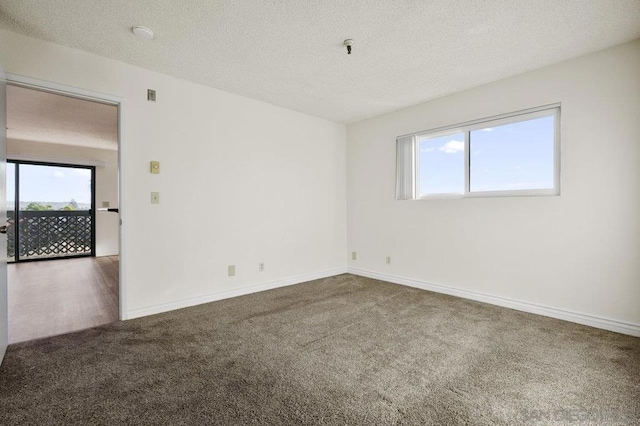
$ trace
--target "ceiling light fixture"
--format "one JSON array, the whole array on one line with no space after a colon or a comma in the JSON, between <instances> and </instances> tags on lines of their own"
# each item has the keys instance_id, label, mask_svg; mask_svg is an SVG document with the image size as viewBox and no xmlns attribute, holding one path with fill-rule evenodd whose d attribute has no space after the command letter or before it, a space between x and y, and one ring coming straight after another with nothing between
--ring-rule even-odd
<instances>
[{"instance_id":1,"label":"ceiling light fixture","mask_svg":"<svg viewBox=\"0 0 640 426\"><path fill-rule=\"evenodd\" d=\"M347 53L350 54L351 54L352 47L354 43L354 40L350 39L345 39L343 43L347 48Z\"/></svg>"},{"instance_id":2,"label":"ceiling light fixture","mask_svg":"<svg viewBox=\"0 0 640 426\"><path fill-rule=\"evenodd\" d=\"M146 27L142 26L135 26L130 30L137 36L146 40L150 40L154 38L154 34L152 30Z\"/></svg>"}]
</instances>

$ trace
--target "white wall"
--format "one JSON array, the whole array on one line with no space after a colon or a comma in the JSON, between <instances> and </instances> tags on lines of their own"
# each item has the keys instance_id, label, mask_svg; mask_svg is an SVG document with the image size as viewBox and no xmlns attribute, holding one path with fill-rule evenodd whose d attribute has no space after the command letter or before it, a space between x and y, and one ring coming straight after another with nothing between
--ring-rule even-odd
<instances>
[{"instance_id":1,"label":"white wall","mask_svg":"<svg viewBox=\"0 0 640 426\"><path fill-rule=\"evenodd\" d=\"M127 279L126 307L129 317L146 314L212 299L217 295L271 282L291 282L307 277L329 275L345 270L346 262L345 127L341 125L86 53L1 30L0 35L0 62L7 72L122 97L125 101L122 121L124 138L121 148L123 167L122 211L124 239L124 273ZM161 175L150 175L149 160L161 161ZM147 88L156 89L158 102L146 102ZM150 205L150 191L160 191L160 205ZM236 264L237 276L227 277L228 264ZM258 262L265 262L266 271L258 272Z\"/></svg>"},{"instance_id":2,"label":"white wall","mask_svg":"<svg viewBox=\"0 0 640 426\"><path fill-rule=\"evenodd\" d=\"M102 162L105 166L96 166L96 207L101 207L103 201L108 201L111 208L118 208L118 155L117 151L90 148L29 141L21 141L9 139L7 143L7 155L9 159L16 158L16 156L27 156L34 160L40 158L44 161L57 162L63 162L67 160L76 160L80 163L84 160ZM117 214L98 210L96 214L96 256L104 256L117 255L119 251L119 226Z\"/></svg>"},{"instance_id":3,"label":"white wall","mask_svg":"<svg viewBox=\"0 0 640 426\"><path fill-rule=\"evenodd\" d=\"M351 268L533 303L638 325L640 319L640 41L631 43L347 126L348 251L357 251L357 261L348 261ZM561 135L561 196L554 197L457 199L422 201L395 201L395 136L556 102L562 102ZM386 255L392 256L392 265L385 265Z\"/></svg>"}]
</instances>

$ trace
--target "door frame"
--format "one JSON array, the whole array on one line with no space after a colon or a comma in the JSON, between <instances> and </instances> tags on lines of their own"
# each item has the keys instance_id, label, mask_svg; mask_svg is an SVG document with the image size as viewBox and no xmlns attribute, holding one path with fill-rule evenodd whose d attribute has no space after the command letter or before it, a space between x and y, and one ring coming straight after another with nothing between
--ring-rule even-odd
<instances>
[{"instance_id":1,"label":"door frame","mask_svg":"<svg viewBox=\"0 0 640 426\"><path fill-rule=\"evenodd\" d=\"M6 84L67 96L74 98L87 100L117 106L118 110L118 210L120 223L119 234L119 320L127 320L127 279L126 275L127 253L126 226L126 179L122 172L125 168L126 158L124 151L125 144L123 143L125 139L123 122L124 118L125 100L121 97L47 81L10 73L6 73Z\"/></svg>"}]
</instances>

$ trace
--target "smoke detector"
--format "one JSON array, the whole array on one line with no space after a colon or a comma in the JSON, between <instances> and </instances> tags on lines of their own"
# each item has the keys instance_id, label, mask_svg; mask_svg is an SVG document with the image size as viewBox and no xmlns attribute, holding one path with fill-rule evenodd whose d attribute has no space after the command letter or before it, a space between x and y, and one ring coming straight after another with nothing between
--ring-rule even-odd
<instances>
[{"instance_id":1,"label":"smoke detector","mask_svg":"<svg viewBox=\"0 0 640 426\"><path fill-rule=\"evenodd\" d=\"M135 26L130 30L137 36L141 38L146 40L150 40L154 38L154 32L150 29L146 27L142 26Z\"/></svg>"},{"instance_id":2,"label":"smoke detector","mask_svg":"<svg viewBox=\"0 0 640 426\"><path fill-rule=\"evenodd\" d=\"M351 54L352 47L354 43L354 40L352 39L345 39L343 43L347 48L347 53L350 54Z\"/></svg>"}]
</instances>

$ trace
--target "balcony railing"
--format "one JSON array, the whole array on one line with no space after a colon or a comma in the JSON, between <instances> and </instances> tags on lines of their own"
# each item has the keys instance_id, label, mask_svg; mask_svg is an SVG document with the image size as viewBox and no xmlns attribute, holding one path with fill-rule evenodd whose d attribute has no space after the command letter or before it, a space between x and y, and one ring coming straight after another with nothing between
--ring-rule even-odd
<instances>
[{"instance_id":1,"label":"balcony railing","mask_svg":"<svg viewBox=\"0 0 640 426\"><path fill-rule=\"evenodd\" d=\"M7 252L9 260L16 260L16 253L19 260L28 259L39 259L92 254L93 245L92 218L92 211L48 211L20 211L18 221L17 254L16 250L16 220L14 211L7 211L8 223L7 237L8 241Z\"/></svg>"}]
</instances>

